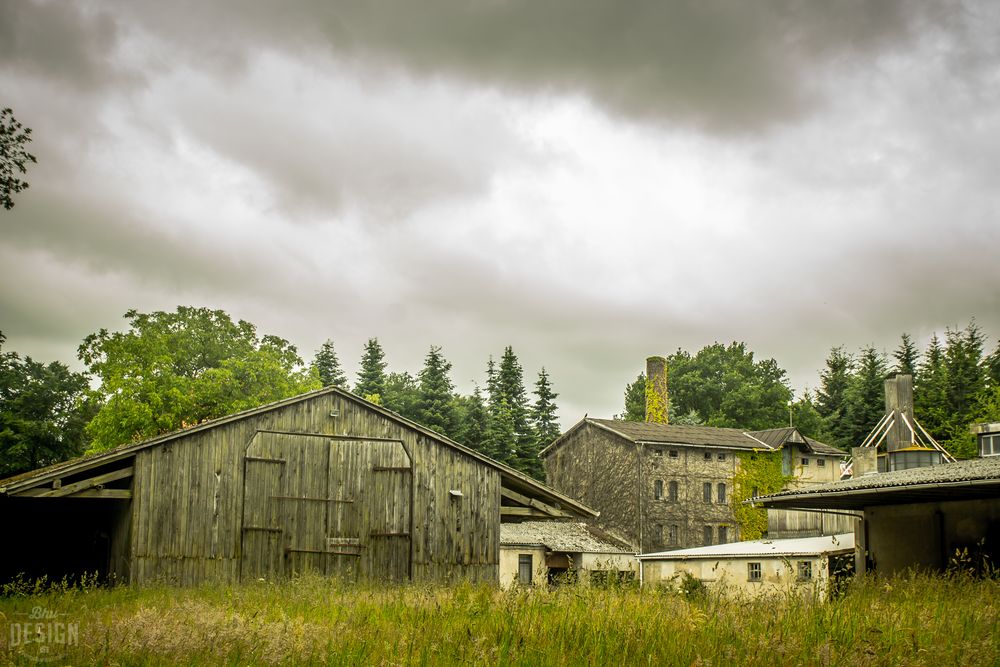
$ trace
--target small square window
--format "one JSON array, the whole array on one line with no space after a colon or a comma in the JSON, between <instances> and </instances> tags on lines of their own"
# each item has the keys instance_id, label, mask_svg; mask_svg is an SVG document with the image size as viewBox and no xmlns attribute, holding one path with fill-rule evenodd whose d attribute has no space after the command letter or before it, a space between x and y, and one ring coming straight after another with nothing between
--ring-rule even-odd
<instances>
[{"instance_id":1,"label":"small square window","mask_svg":"<svg viewBox=\"0 0 1000 667\"><path fill-rule=\"evenodd\" d=\"M707 460L711 460L712 458L712 453L708 451L707 450L704 454L704 459Z\"/></svg>"},{"instance_id":2,"label":"small square window","mask_svg":"<svg viewBox=\"0 0 1000 667\"><path fill-rule=\"evenodd\" d=\"M808 466L809 464L809 459L807 458L802 458L801 461L801 465L804 466Z\"/></svg>"},{"instance_id":3,"label":"small square window","mask_svg":"<svg viewBox=\"0 0 1000 667\"><path fill-rule=\"evenodd\" d=\"M826 463L826 459L817 459L816 462L817 467L825 467Z\"/></svg>"},{"instance_id":4,"label":"small square window","mask_svg":"<svg viewBox=\"0 0 1000 667\"><path fill-rule=\"evenodd\" d=\"M800 580L812 580L812 561L798 561L797 566L797 578Z\"/></svg>"},{"instance_id":5,"label":"small square window","mask_svg":"<svg viewBox=\"0 0 1000 667\"><path fill-rule=\"evenodd\" d=\"M717 458L720 461L725 461L726 459L726 453L722 452L718 453Z\"/></svg>"},{"instance_id":6,"label":"small square window","mask_svg":"<svg viewBox=\"0 0 1000 667\"><path fill-rule=\"evenodd\" d=\"M654 451L655 456L662 457L663 451L663 450L659 448L655 448Z\"/></svg>"},{"instance_id":7,"label":"small square window","mask_svg":"<svg viewBox=\"0 0 1000 667\"><path fill-rule=\"evenodd\" d=\"M675 459L679 457L679 455L678 450L669 450L669 458L673 458Z\"/></svg>"},{"instance_id":8,"label":"small square window","mask_svg":"<svg viewBox=\"0 0 1000 667\"><path fill-rule=\"evenodd\" d=\"M760 562L749 562L748 565L748 581L762 581L762 571Z\"/></svg>"}]
</instances>

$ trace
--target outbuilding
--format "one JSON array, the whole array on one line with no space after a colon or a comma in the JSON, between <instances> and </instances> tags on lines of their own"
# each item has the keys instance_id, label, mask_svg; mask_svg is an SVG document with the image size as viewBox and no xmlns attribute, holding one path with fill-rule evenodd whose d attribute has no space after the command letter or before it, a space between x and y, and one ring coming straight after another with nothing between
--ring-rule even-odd
<instances>
[{"instance_id":1,"label":"outbuilding","mask_svg":"<svg viewBox=\"0 0 1000 667\"><path fill-rule=\"evenodd\" d=\"M575 581L582 583L597 583L635 581L638 565L635 548L620 536L581 521L554 521L548 520L501 524L501 539L500 584L505 588L515 585L534 585Z\"/></svg>"},{"instance_id":2,"label":"outbuilding","mask_svg":"<svg viewBox=\"0 0 1000 667\"><path fill-rule=\"evenodd\" d=\"M286 577L306 570L345 577L397 581L499 581L501 520L595 518L595 511L511 468L346 391L329 387L140 442L0 481L0 516L4 516L9 545L0 556L0 578L72 575L87 571L131 583L162 581L186 585Z\"/></svg>"},{"instance_id":3,"label":"outbuilding","mask_svg":"<svg viewBox=\"0 0 1000 667\"><path fill-rule=\"evenodd\" d=\"M823 597L828 594L831 581L841 573L854 557L854 534L848 533L833 536L747 541L640 555L643 585L681 584L681 577L689 576L725 594L755 597L797 590Z\"/></svg>"}]
</instances>

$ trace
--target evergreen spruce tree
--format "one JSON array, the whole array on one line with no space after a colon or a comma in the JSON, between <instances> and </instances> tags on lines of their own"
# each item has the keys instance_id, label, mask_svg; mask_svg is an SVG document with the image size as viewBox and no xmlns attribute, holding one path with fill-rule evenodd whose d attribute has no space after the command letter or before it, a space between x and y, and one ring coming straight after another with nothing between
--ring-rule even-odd
<instances>
[{"instance_id":1,"label":"evergreen spruce tree","mask_svg":"<svg viewBox=\"0 0 1000 667\"><path fill-rule=\"evenodd\" d=\"M463 408L458 440L463 444L485 455L492 457L493 453L489 448L488 415L487 408L480 389L477 384L469 397L455 397L462 403Z\"/></svg>"},{"instance_id":2,"label":"evergreen spruce tree","mask_svg":"<svg viewBox=\"0 0 1000 667\"><path fill-rule=\"evenodd\" d=\"M899 347L892 353L895 360L893 368L894 372L900 374L910 374L916 383L916 374L919 355L912 338L909 334L905 333L901 337L901 341Z\"/></svg>"},{"instance_id":3,"label":"evergreen spruce tree","mask_svg":"<svg viewBox=\"0 0 1000 667\"><path fill-rule=\"evenodd\" d=\"M944 361L944 350L938 337L935 333L923 355L914 389L914 408L916 420L936 438L943 438L944 427L947 422L946 406L947 390L947 371Z\"/></svg>"},{"instance_id":4,"label":"evergreen spruce tree","mask_svg":"<svg viewBox=\"0 0 1000 667\"><path fill-rule=\"evenodd\" d=\"M496 404L490 411L488 421L487 442L490 456L496 460L514 466L516 459L516 446L517 434L515 424L514 414L505 398L500 398Z\"/></svg>"},{"instance_id":5,"label":"evergreen spruce tree","mask_svg":"<svg viewBox=\"0 0 1000 667\"><path fill-rule=\"evenodd\" d=\"M885 413L885 396L884 383L887 373L887 363L884 355L870 345L861 350L858 363L858 369L847 392L847 403L846 418L849 446L860 446L865 438L878 423Z\"/></svg>"},{"instance_id":6,"label":"evergreen spruce tree","mask_svg":"<svg viewBox=\"0 0 1000 667\"><path fill-rule=\"evenodd\" d=\"M366 342L358 373L358 379L354 393L364 398L371 396L378 396L380 400L384 399L386 384L386 377L385 372L387 365L383 349L376 338L371 338Z\"/></svg>"},{"instance_id":7,"label":"evergreen spruce tree","mask_svg":"<svg viewBox=\"0 0 1000 667\"><path fill-rule=\"evenodd\" d=\"M313 361L312 366L317 372L321 383L324 387L330 386L347 387L348 383L347 377L343 371L338 358L334 349L334 344L331 339L327 339L316 353Z\"/></svg>"},{"instance_id":8,"label":"evergreen spruce tree","mask_svg":"<svg viewBox=\"0 0 1000 667\"><path fill-rule=\"evenodd\" d=\"M533 444L533 435L529 419L528 401L523 379L523 371L520 363L511 346L507 346L497 369L496 383L501 401L506 402L514 428L514 450L516 454L515 462L519 460L523 461L530 458L530 449Z\"/></svg>"},{"instance_id":9,"label":"evergreen spruce tree","mask_svg":"<svg viewBox=\"0 0 1000 667\"><path fill-rule=\"evenodd\" d=\"M988 371L983 361L983 349L985 341L982 332L973 320L962 330L946 330L946 346L944 354L944 365L946 372L946 413L947 420L942 444L957 458L969 458L975 456L977 452L975 437L969 429L969 425L976 421L988 384Z\"/></svg>"},{"instance_id":10,"label":"evergreen spruce tree","mask_svg":"<svg viewBox=\"0 0 1000 667\"><path fill-rule=\"evenodd\" d=\"M984 361L987 377L987 383L990 388L995 389L1000 388L1000 342L998 342L997 348Z\"/></svg>"},{"instance_id":11,"label":"evergreen spruce tree","mask_svg":"<svg viewBox=\"0 0 1000 667\"><path fill-rule=\"evenodd\" d=\"M826 367L820 374L821 385L816 394L815 408L823 420L824 440L830 444L843 448L859 445L861 443L852 441L852 430L847 420L848 392L852 382L854 362L852 357L844 351L842 345L831 349L826 361Z\"/></svg>"},{"instance_id":12,"label":"evergreen spruce tree","mask_svg":"<svg viewBox=\"0 0 1000 667\"><path fill-rule=\"evenodd\" d=\"M452 400L454 386L448 375L453 365L442 356L441 347L432 345L425 359L425 364L419 375L418 421L428 428L451 437L456 437L458 428L454 404Z\"/></svg>"},{"instance_id":13,"label":"evergreen spruce tree","mask_svg":"<svg viewBox=\"0 0 1000 667\"><path fill-rule=\"evenodd\" d=\"M552 389L548 374L544 367L540 371L535 386L535 392L536 400L531 409L531 418L534 437L532 445L526 452L526 471L538 480L545 481L544 468L539 453L561 435L561 431L558 421L555 400L558 396Z\"/></svg>"}]
</instances>

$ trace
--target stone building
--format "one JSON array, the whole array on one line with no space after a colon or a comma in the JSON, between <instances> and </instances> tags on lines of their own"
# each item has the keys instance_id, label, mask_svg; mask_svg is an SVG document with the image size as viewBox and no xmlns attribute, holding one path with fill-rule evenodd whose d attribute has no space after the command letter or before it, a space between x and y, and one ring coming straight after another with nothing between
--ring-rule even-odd
<instances>
[{"instance_id":1,"label":"stone building","mask_svg":"<svg viewBox=\"0 0 1000 667\"><path fill-rule=\"evenodd\" d=\"M840 463L846 452L806 437L793 427L750 432L737 429L650 423L584 418L542 451L549 485L599 511L602 524L620 531L644 552L726 543L742 539L731 506L734 480L742 457L780 452L783 473L794 478L793 486L806 486L839 480ZM647 365L654 410L647 409L647 417L665 419L665 410L655 408L666 403L665 396L655 397L667 387L662 357L653 357Z\"/></svg>"}]
</instances>

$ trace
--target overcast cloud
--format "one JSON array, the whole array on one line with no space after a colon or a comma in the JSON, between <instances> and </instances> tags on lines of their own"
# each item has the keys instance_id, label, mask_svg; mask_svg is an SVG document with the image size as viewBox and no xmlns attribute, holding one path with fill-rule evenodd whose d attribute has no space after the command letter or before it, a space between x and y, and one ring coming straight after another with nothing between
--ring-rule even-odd
<instances>
[{"instance_id":1,"label":"overcast cloud","mask_svg":"<svg viewBox=\"0 0 1000 667\"><path fill-rule=\"evenodd\" d=\"M75 363L76 345L92 330L120 327L125 310L173 309L178 303L221 308L295 343L306 359L329 337L352 374L367 337L381 338L392 370L418 371L430 344L443 346L461 392L483 383L486 359L512 344L532 381L543 363L556 383L563 424L620 411L624 385L642 369L645 356L739 340L785 367L797 392L813 386L830 346L872 344L891 352L903 331L920 341L976 318L994 347L1000 332L1000 193L1000 6L992 2L620 2L503 0L402 2L44 2L0 0L0 102L34 130L32 184L0 218L0 326L12 351Z\"/></svg>"}]
</instances>

